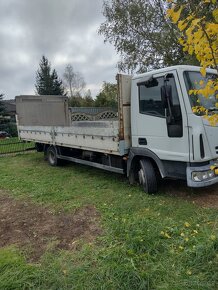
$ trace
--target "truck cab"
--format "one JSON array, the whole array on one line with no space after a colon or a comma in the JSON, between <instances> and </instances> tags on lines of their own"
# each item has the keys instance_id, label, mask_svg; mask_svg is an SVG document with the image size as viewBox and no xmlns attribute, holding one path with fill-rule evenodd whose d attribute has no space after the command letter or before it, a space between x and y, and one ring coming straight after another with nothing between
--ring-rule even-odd
<instances>
[{"instance_id":1,"label":"truck cab","mask_svg":"<svg viewBox=\"0 0 218 290\"><path fill-rule=\"evenodd\" d=\"M202 105L212 114L218 113L217 109L215 105L216 101L215 96L211 96L207 99L202 96L190 95L189 91L192 89L198 89L198 85L201 80L205 81L209 78L213 78L218 73L214 70L208 69L207 74L204 79L200 73L200 68L193 66L175 66L142 74L132 78L131 93L131 128L132 146L130 149L128 163L128 175L132 183L138 178L147 191L154 191L156 184L154 179L149 190L148 179L152 179L150 175L154 176L158 173L164 178L177 178L187 180L187 185L193 187L201 187L210 185L218 182L217 168L218 164L218 124L213 125L206 119L204 114L197 114L193 112L194 105ZM146 172L146 166L150 171L153 166L153 174ZM138 171L138 176L133 173Z\"/></svg>"}]
</instances>

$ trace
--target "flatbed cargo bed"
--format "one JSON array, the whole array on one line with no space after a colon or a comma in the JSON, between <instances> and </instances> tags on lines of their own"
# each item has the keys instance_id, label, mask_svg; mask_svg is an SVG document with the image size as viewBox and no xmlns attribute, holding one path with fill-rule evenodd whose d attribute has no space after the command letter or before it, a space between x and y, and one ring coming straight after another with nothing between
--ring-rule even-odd
<instances>
[{"instance_id":1,"label":"flatbed cargo bed","mask_svg":"<svg viewBox=\"0 0 218 290\"><path fill-rule=\"evenodd\" d=\"M60 96L20 96L16 97L17 115L17 124L19 137L23 140L44 144L48 144L56 146L61 146L69 148L73 148L122 156L128 153L131 141L130 124L130 92L131 80L130 76L118 75L118 105L117 112L107 110L102 112L90 119L90 115L83 112L77 113L74 108L73 112L68 106L68 101L66 97ZM81 121L74 120L81 117Z\"/></svg>"}]
</instances>

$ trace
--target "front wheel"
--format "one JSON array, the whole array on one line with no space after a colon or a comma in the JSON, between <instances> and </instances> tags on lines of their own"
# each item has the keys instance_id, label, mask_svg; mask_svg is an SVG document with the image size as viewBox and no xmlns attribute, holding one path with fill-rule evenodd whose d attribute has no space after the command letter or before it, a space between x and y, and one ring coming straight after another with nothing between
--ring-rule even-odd
<instances>
[{"instance_id":1,"label":"front wheel","mask_svg":"<svg viewBox=\"0 0 218 290\"><path fill-rule=\"evenodd\" d=\"M157 179L154 167L152 163L149 159L141 159L139 162L138 178L139 180L140 185L142 186L144 191L149 194L157 192Z\"/></svg>"}]
</instances>

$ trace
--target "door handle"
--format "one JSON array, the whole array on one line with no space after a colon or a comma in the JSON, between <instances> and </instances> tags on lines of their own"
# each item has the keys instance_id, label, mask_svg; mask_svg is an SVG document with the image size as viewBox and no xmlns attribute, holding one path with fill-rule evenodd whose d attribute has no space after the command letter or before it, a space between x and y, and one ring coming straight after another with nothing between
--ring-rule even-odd
<instances>
[{"instance_id":1,"label":"door handle","mask_svg":"<svg viewBox=\"0 0 218 290\"><path fill-rule=\"evenodd\" d=\"M145 138L138 138L138 144L141 145L147 145L147 139Z\"/></svg>"}]
</instances>

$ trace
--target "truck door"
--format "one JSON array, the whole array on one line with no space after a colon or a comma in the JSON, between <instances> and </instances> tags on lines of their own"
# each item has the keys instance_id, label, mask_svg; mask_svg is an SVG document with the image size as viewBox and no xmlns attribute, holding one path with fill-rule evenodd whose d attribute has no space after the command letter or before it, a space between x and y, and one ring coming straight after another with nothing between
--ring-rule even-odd
<instances>
[{"instance_id":1,"label":"truck door","mask_svg":"<svg viewBox=\"0 0 218 290\"><path fill-rule=\"evenodd\" d=\"M149 82L146 81L146 77L135 80L135 88L134 95L135 100L132 100L132 143L133 147L143 147L148 149L155 153L161 160L180 161L189 162L189 149L187 120L187 116L178 77L176 70L167 71L167 79L168 83L172 88L172 102L171 107L173 116L170 121L169 110L165 108L161 99L161 88L166 80L166 72L162 73L154 74L152 80Z\"/></svg>"}]
</instances>

